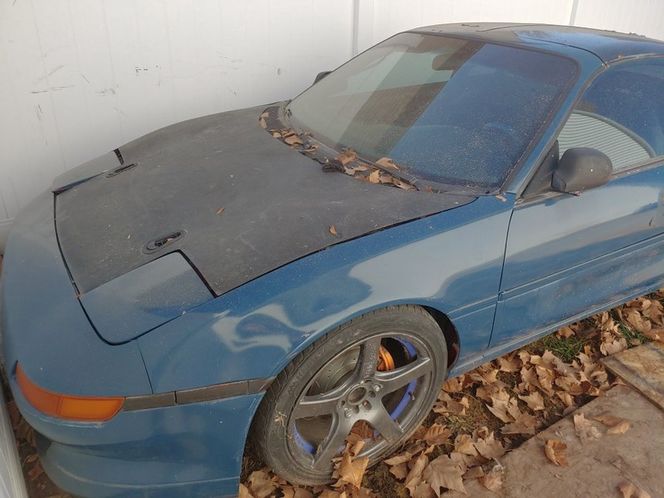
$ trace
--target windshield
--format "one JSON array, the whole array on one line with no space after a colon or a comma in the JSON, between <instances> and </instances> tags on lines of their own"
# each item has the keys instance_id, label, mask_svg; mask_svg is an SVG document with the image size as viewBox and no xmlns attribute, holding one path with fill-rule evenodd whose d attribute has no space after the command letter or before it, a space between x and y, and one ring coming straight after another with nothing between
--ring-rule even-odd
<instances>
[{"instance_id":1,"label":"windshield","mask_svg":"<svg viewBox=\"0 0 664 498\"><path fill-rule=\"evenodd\" d=\"M555 106L559 96L576 75L576 64L568 59L537 51L433 35L404 33L393 37L356 57L305 91L289 104L289 116L294 127L309 133L323 143L336 149L351 148L362 158L372 162L387 156L415 177L444 184L475 186L490 189L502 184L510 170L518 161Z\"/></svg>"}]
</instances>

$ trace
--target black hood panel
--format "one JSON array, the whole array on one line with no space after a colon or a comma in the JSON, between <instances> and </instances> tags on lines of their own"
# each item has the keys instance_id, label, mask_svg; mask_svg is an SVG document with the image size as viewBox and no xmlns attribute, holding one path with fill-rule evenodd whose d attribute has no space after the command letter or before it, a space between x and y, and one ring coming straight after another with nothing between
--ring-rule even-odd
<instances>
[{"instance_id":1,"label":"black hood panel","mask_svg":"<svg viewBox=\"0 0 664 498\"><path fill-rule=\"evenodd\" d=\"M215 293L219 295L289 262L334 244L389 226L442 211L472 201L472 197L408 191L359 181L345 174L324 172L319 164L277 140L259 126L258 117L262 109L255 108L207 116L176 124L145 136L120 148L125 168L103 173L58 194L56 198L56 227L63 255L80 292L84 293L170 252L180 250L201 274ZM165 238L168 242L160 247L145 248L150 242ZM335 228L337 235L331 233L330 226Z\"/></svg>"}]
</instances>

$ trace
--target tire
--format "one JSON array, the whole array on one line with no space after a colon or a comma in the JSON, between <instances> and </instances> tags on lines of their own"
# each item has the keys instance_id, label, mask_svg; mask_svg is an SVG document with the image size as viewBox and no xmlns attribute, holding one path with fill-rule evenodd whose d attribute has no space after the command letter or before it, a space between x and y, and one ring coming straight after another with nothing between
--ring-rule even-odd
<instances>
[{"instance_id":1,"label":"tire","mask_svg":"<svg viewBox=\"0 0 664 498\"><path fill-rule=\"evenodd\" d=\"M442 331L428 312L417 305L393 306L369 313L344 324L320 339L299 354L277 377L266 394L257 412L251 431L254 446L266 465L286 480L303 485L316 485L330 482L332 473L332 458L343 450L345 437L352 429L368 440L359 456L369 456L369 466L376 463L400 446L415 430L430 411L447 372L447 349Z\"/></svg>"}]
</instances>

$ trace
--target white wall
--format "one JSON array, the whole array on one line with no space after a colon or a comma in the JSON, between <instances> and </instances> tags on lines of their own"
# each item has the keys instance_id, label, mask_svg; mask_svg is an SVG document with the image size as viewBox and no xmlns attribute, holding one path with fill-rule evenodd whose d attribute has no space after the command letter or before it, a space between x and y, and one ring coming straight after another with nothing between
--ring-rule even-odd
<instances>
[{"instance_id":1,"label":"white wall","mask_svg":"<svg viewBox=\"0 0 664 498\"><path fill-rule=\"evenodd\" d=\"M308 86L317 72L337 66L353 54L398 31L425 24L466 21L508 21L574 24L628 31L664 38L664 0L0 0L0 189L0 248L3 240L3 220L11 219L33 196L49 186L55 175L154 129L195 116L274 101L292 96Z\"/></svg>"}]
</instances>

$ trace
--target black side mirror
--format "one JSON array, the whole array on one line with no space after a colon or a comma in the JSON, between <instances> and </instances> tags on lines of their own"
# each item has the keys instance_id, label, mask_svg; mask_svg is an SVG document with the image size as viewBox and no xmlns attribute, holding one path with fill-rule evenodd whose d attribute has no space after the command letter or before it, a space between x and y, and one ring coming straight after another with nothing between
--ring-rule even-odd
<instances>
[{"instance_id":1,"label":"black side mirror","mask_svg":"<svg viewBox=\"0 0 664 498\"><path fill-rule=\"evenodd\" d=\"M572 148L565 151L559 162L557 167L553 173L551 185L553 190L561 192L574 193L600 186L608 182L611 176L613 168L610 158L605 154L596 149L588 148Z\"/></svg>"},{"instance_id":2,"label":"black side mirror","mask_svg":"<svg viewBox=\"0 0 664 498\"><path fill-rule=\"evenodd\" d=\"M314 81L314 85L315 84L332 72L330 71L324 71L319 73L318 73Z\"/></svg>"}]
</instances>

